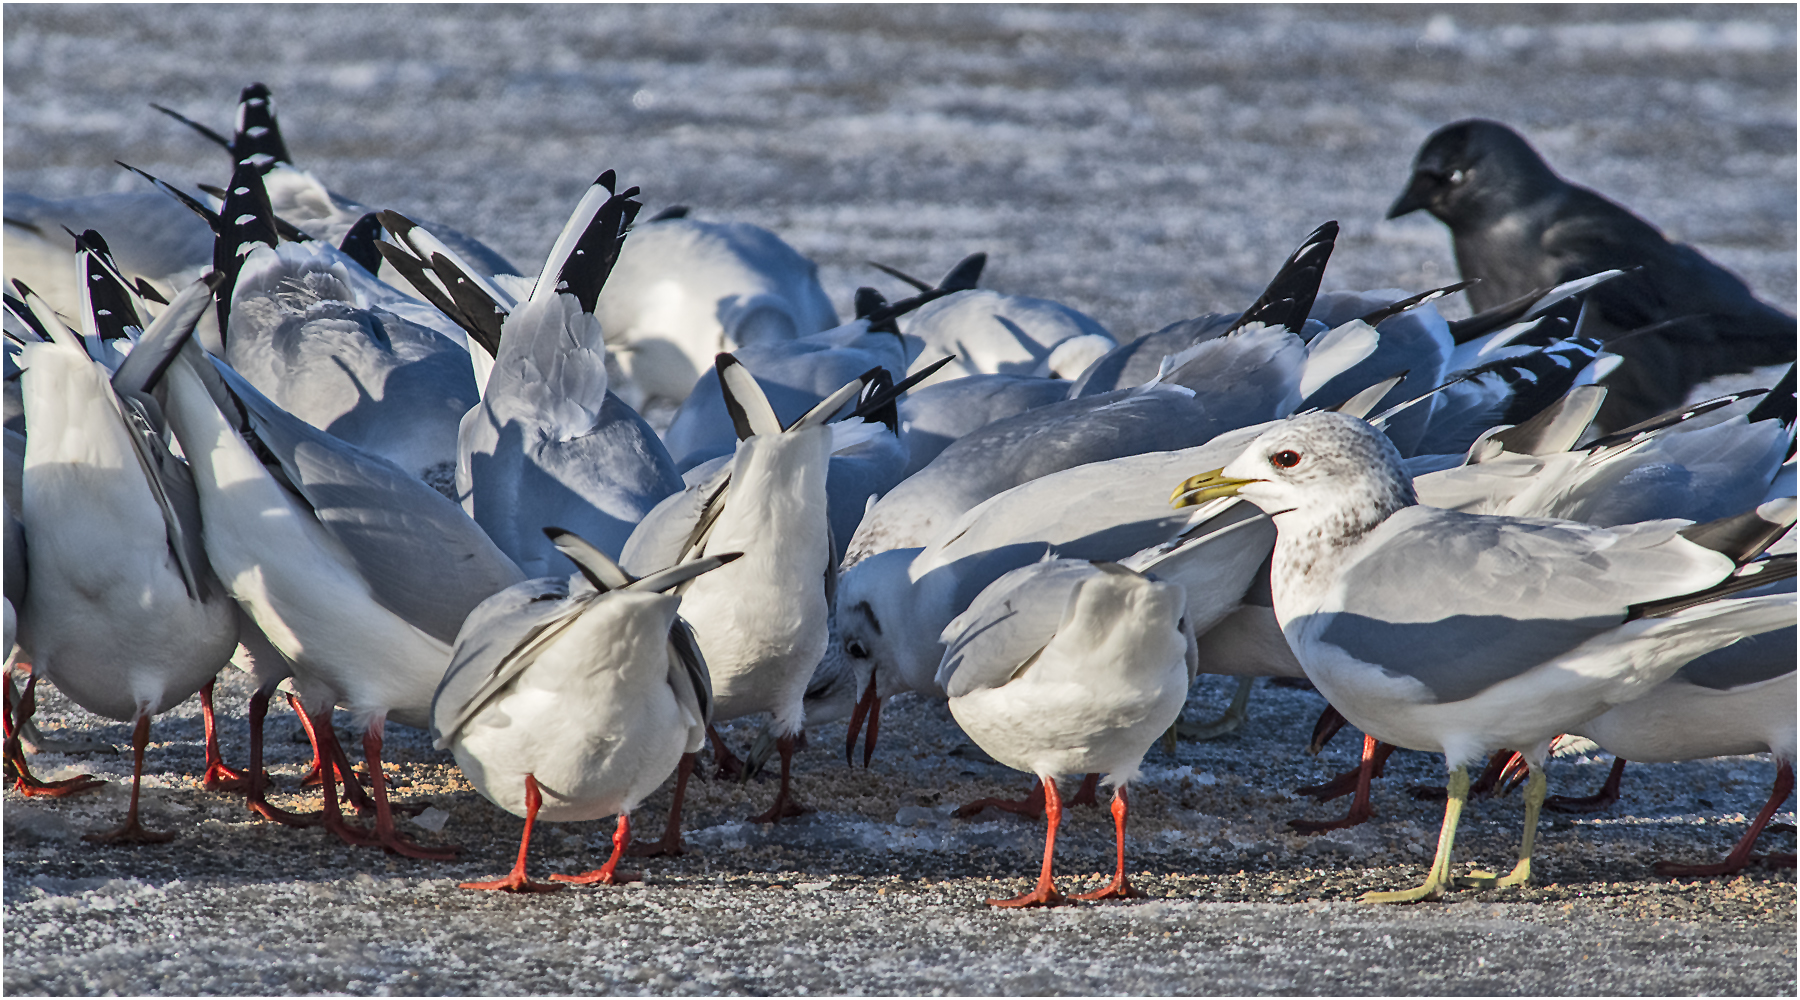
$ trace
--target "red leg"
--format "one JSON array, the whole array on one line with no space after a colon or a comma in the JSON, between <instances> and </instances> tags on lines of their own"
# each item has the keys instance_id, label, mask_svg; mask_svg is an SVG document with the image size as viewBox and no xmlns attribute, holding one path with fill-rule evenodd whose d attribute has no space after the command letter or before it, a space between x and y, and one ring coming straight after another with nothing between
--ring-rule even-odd
<instances>
[{"instance_id":1,"label":"red leg","mask_svg":"<svg viewBox=\"0 0 1800 1000\"><path fill-rule=\"evenodd\" d=\"M11 675L6 676L5 692L6 710L0 717L4 722L4 762L14 781L14 789L26 797L38 796L61 797L102 787L106 782L91 775L83 774L71 778L46 782L32 776L26 761L20 734L35 710L35 689L37 674L29 673L24 688L15 701Z\"/></svg>"},{"instance_id":2,"label":"red leg","mask_svg":"<svg viewBox=\"0 0 1800 1000\"><path fill-rule=\"evenodd\" d=\"M1357 767L1347 770L1320 784L1295 789L1295 794L1310 796L1323 802L1356 792L1362 779L1364 764L1360 762ZM1377 750L1369 776L1371 780L1382 777L1385 770L1385 762L1397 747L1391 744L1377 742ZM1365 735L1365 752L1368 741Z\"/></svg>"},{"instance_id":3,"label":"red leg","mask_svg":"<svg viewBox=\"0 0 1800 1000\"><path fill-rule=\"evenodd\" d=\"M199 690L205 735L206 768L201 783L207 790L244 791L250 786L247 776L230 768L224 763L218 740L216 719L213 701L216 679L208 682Z\"/></svg>"},{"instance_id":4,"label":"red leg","mask_svg":"<svg viewBox=\"0 0 1800 1000\"><path fill-rule=\"evenodd\" d=\"M991 906L1009 908L1060 905L1068 901L1053 883L1052 870L1056 834L1062 814L1062 804L1052 777L1042 776L1041 781L1044 792L1047 825L1044 858L1039 881L1032 891L1020 896L1007 899L986 899L986 903Z\"/></svg>"},{"instance_id":5,"label":"red leg","mask_svg":"<svg viewBox=\"0 0 1800 1000\"><path fill-rule=\"evenodd\" d=\"M1616 758L1604 784L1597 793L1585 797L1551 796L1544 801L1544 808L1561 813L1588 813L1602 811L1619 800L1622 776L1627 762L1625 758Z\"/></svg>"},{"instance_id":6,"label":"red leg","mask_svg":"<svg viewBox=\"0 0 1800 1000\"><path fill-rule=\"evenodd\" d=\"M266 819L289 826L302 827L318 825L319 817L301 815L277 808L267 802L265 796L269 777L263 766L263 749L264 727L268 704L274 689L272 683L255 692L249 701L250 747L249 786L246 791L246 804L250 811Z\"/></svg>"},{"instance_id":7,"label":"red leg","mask_svg":"<svg viewBox=\"0 0 1800 1000\"><path fill-rule=\"evenodd\" d=\"M1505 775L1511 771L1515 760L1522 759L1522 755L1510 750L1502 749L1491 755L1489 763L1470 789L1471 796L1478 795L1496 797L1503 794Z\"/></svg>"},{"instance_id":8,"label":"red leg","mask_svg":"<svg viewBox=\"0 0 1800 1000\"><path fill-rule=\"evenodd\" d=\"M324 763L320 771L331 778L320 782L323 796L323 806L318 824L348 844L355 846L369 846L375 843L370 830L347 822L341 812L337 792L340 783L335 779L336 761L343 757L334 729L330 723L332 708L328 705L317 719L306 712L298 700L290 696L296 709L306 721L306 729L315 742L315 756Z\"/></svg>"},{"instance_id":9,"label":"red leg","mask_svg":"<svg viewBox=\"0 0 1800 1000\"><path fill-rule=\"evenodd\" d=\"M1654 869L1660 877L1701 877L1731 874L1741 870L1759 859L1752 852L1755 843L1772 816L1794 790L1795 779L1791 764L1786 761L1778 761L1778 770L1771 796L1747 831L1723 862L1711 865L1681 865L1658 861ZM1779 857L1791 866L1792 855Z\"/></svg>"},{"instance_id":10,"label":"red leg","mask_svg":"<svg viewBox=\"0 0 1800 1000\"><path fill-rule=\"evenodd\" d=\"M1067 805L1074 806L1078 805L1099 806L1097 795L1097 788L1101 775L1097 773L1088 773L1075 796L1068 800Z\"/></svg>"},{"instance_id":11,"label":"red leg","mask_svg":"<svg viewBox=\"0 0 1800 1000\"><path fill-rule=\"evenodd\" d=\"M633 856L679 856L685 854L685 846L681 833L681 812L685 794L685 786L695 766L697 753L683 753L678 766L676 783L673 793L665 833L660 841L634 843L627 851Z\"/></svg>"},{"instance_id":12,"label":"red leg","mask_svg":"<svg viewBox=\"0 0 1800 1000\"><path fill-rule=\"evenodd\" d=\"M1397 747L1376 740L1373 736L1365 734L1362 760L1358 768L1351 772L1356 778L1355 797L1345 816L1337 820L1319 821L1296 819L1287 821L1290 827L1302 834L1318 834L1329 830L1349 828L1367 821L1373 815L1370 794L1371 779L1380 774L1387 758Z\"/></svg>"},{"instance_id":13,"label":"red leg","mask_svg":"<svg viewBox=\"0 0 1800 1000\"><path fill-rule=\"evenodd\" d=\"M306 734L314 752L313 762L308 772L301 780L300 787L311 787L322 783L325 765L319 737L311 718L304 708L299 698L292 694L287 694L287 700L295 712ZM335 769L333 775L335 781Z\"/></svg>"},{"instance_id":14,"label":"red leg","mask_svg":"<svg viewBox=\"0 0 1800 1000\"><path fill-rule=\"evenodd\" d=\"M301 787L307 787L322 784L326 760L332 761L331 772L334 784L341 784L344 792L344 801L356 809L360 816L366 816L374 810L374 803L367 793L354 771L332 725L332 712L328 710L317 720L307 713L297 697L290 694L288 698L311 742L314 750L314 761L309 773L301 780Z\"/></svg>"},{"instance_id":15,"label":"red leg","mask_svg":"<svg viewBox=\"0 0 1800 1000\"><path fill-rule=\"evenodd\" d=\"M1069 898L1080 900L1097 900L1113 898L1140 898L1145 895L1130 885L1125 873L1125 828L1127 816L1127 794L1124 784L1115 789L1111 810L1115 821L1117 852L1116 870L1112 881L1101 889L1092 892L1073 895Z\"/></svg>"},{"instance_id":16,"label":"red leg","mask_svg":"<svg viewBox=\"0 0 1800 1000\"><path fill-rule=\"evenodd\" d=\"M1044 815L1045 803L1044 785L1041 779L1035 781L1030 791L1022 799L1010 800L991 798L983 798L968 803L955 810L952 815L956 818L965 818L975 815L984 809L991 807L1019 815L1033 818Z\"/></svg>"},{"instance_id":17,"label":"red leg","mask_svg":"<svg viewBox=\"0 0 1800 1000\"><path fill-rule=\"evenodd\" d=\"M375 836L378 843L391 852L423 860L446 860L456 857L456 847L427 848L398 831L394 819L394 810L389 804L381 756L384 718L378 715L369 725L364 734L364 748L370 776L376 816Z\"/></svg>"},{"instance_id":18,"label":"red leg","mask_svg":"<svg viewBox=\"0 0 1800 1000\"><path fill-rule=\"evenodd\" d=\"M791 763L796 741L792 735L779 737L777 744L781 762L781 773L780 788L774 801L768 810L761 814L749 818L749 822L764 823L773 823L785 818L801 815L811 811L797 802L791 793Z\"/></svg>"},{"instance_id":19,"label":"red leg","mask_svg":"<svg viewBox=\"0 0 1800 1000\"><path fill-rule=\"evenodd\" d=\"M486 882L460 882L458 888L476 890L489 890L536 893L558 891L560 886L544 883L534 883L528 880L525 873L528 851L536 817L542 802L542 797L534 775L528 773L525 777L525 799L527 810L523 832L516 862L510 873L500 879Z\"/></svg>"},{"instance_id":20,"label":"red leg","mask_svg":"<svg viewBox=\"0 0 1800 1000\"><path fill-rule=\"evenodd\" d=\"M615 884L642 880L641 872L619 870L617 866L630 842L630 826L628 814L621 813L619 817L613 840L613 850L608 860L602 867L580 875L570 876L556 874L550 875L553 881L580 884Z\"/></svg>"},{"instance_id":21,"label":"red leg","mask_svg":"<svg viewBox=\"0 0 1800 1000\"><path fill-rule=\"evenodd\" d=\"M708 724L706 732L714 753L714 758L717 764L716 778L732 780L740 780L745 772L743 762L731 751L715 728Z\"/></svg>"},{"instance_id":22,"label":"red leg","mask_svg":"<svg viewBox=\"0 0 1800 1000\"><path fill-rule=\"evenodd\" d=\"M170 842L175 838L175 833L149 831L141 826L139 818L139 798L144 755L148 743L149 717L145 715L138 718L133 733L134 769L132 789L126 821L122 826L112 831L91 833L83 836L84 841L102 844L128 843L139 844Z\"/></svg>"}]
</instances>

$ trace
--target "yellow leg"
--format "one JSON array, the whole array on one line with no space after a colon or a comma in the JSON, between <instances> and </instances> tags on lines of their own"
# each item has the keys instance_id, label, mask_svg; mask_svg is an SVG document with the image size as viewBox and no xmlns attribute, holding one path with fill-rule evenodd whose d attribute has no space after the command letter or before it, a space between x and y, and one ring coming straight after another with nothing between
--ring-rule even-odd
<instances>
[{"instance_id":1,"label":"yellow leg","mask_svg":"<svg viewBox=\"0 0 1800 1000\"><path fill-rule=\"evenodd\" d=\"M1530 859L1534 846L1537 823L1542 804L1546 796L1547 784L1543 770L1532 766L1525 794L1526 809L1519 858L1513 870L1505 876L1497 876L1490 872L1476 871L1455 880L1455 885L1463 888L1482 889L1503 888L1523 884L1529 880L1531 871Z\"/></svg>"},{"instance_id":2,"label":"yellow leg","mask_svg":"<svg viewBox=\"0 0 1800 1000\"><path fill-rule=\"evenodd\" d=\"M1369 892L1360 897L1360 901L1372 903L1398 903L1441 899L1450 882L1449 869L1455 836L1462 809L1469 793L1470 781L1465 767L1459 765L1451 773L1448 781L1445 813L1436 854L1428 876L1424 884L1413 889L1389 892Z\"/></svg>"},{"instance_id":3,"label":"yellow leg","mask_svg":"<svg viewBox=\"0 0 1800 1000\"><path fill-rule=\"evenodd\" d=\"M1231 702L1224 714L1208 722L1200 723L1184 723L1178 720L1173 728L1181 738L1199 741L1207 741L1221 738L1239 730L1247 722L1247 706L1254 681L1254 677L1240 677Z\"/></svg>"}]
</instances>

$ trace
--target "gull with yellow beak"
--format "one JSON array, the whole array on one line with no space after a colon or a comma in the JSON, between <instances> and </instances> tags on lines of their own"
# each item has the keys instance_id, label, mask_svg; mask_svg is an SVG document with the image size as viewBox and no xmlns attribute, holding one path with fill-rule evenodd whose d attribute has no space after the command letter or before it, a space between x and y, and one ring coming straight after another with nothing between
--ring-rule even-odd
<instances>
[{"instance_id":1,"label":"gull with yellow beak","mask_svg":"<svg viewBox=\"0 0 1800 1000\"><path fill-rule=\"evenodd\" d=\"M1757 558L1795 519L1793 498L1770 501L1743 515L1703 524L1668 519L1605 529L1572 521L1476 515L1420 506L1394 446L1368 423L1342 414L1318 411L1290 418L1263 432L1233 463L1181 482L1170 501L1179 508L1223 496L1242 496L1272 516L1278 533L1270 574L1274 609L1290 647L1315 686L1350 722L1383 742L1446 755L1449 792L1437 853L1425 883L1411 890L1366 894L1365 902L1404 902L1440 898L1451 887L1450 860L1458 819L1469 789L1466 764L1503 747L1522 750L1530 767L1524 833L1516 867L1504 877L1479 872L1455 884L1483 888L1519 885L1529 880L1536 819L1545 789L1542 767L1552 738L1616 705L1644 694L1690 660L1744 637L1789 626L1795 621L1793 594L1726 599L1794 573L1792 557Z\"/></svg>"}]
</instances>

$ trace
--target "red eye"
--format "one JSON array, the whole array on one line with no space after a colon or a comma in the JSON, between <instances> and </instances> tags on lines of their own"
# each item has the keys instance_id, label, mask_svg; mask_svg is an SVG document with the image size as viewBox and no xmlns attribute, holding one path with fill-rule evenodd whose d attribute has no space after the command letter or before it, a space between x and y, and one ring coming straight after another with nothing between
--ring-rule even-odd
<instances>
[{"instance_id":1,"label":"red eye","mask_svg":"<svg viewBox=\"0 0 1800 1000\"><path fill-rule=\"evenodd\" d=\"M1271 463L1278 468L1289 469L1298 465L1302 457L1298 452L1291 450L1283 450L1271 456Z\"/></svg>"}]
</instances>

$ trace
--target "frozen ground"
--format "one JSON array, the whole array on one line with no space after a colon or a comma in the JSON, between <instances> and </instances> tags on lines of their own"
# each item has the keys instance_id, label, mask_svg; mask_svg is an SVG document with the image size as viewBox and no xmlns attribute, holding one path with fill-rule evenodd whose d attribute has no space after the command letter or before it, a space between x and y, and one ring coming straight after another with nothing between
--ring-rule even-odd
<instances>
[{"instance_id":1,"label":"frozen ground","mask_svg":"<svg viewBox=\"0 0 1800 1000\"><path fill-rule=\"evenodd\" d=\"M146 107L152 100L225 128L239 87L258 79L273 87L294 157L352 198L453 223L534 266L584 185L606 166L644 188L647 202L768 225L816 260L841 311L859 283L899 292L866 259L933 276L970 251L990 252L990 286L1069 301L1125 337L1201 311L1242 307L1301 236L1328 217L1345 224L1327 287L1422 287L1454 272L1444 231L1428 218L1380 222L1422 137L1442 122L1479 113L1518 125L1565 175L1606 192L1743 275L1769 301L1794 308L1795 30L1792 8L1311 8L279 8L6 6L4 186L50 196L132 188L115 157L177 180L223 182L224 155ZM802 758L800 791L823 814L767 832L741 825L773 788L700 783L691 818L695 856L650 863L648 887L515 899L459 893L453 881L504 871L520 824L481 800L425 741L394 731L405 796L434 804L465 860L440 866L390 858L246 821L240 806L197 789L199 724L192 704L155 729L151 759L152 823L182 832L175 844L135 850L89 848L75 834L117 820L122 790L62 803L5 799L6 993L443 992L1794 993L1793 874L1671 884L1649 875L1653 859L1722 853L1766 794L1771 765L1755 757L1628 770L1624 802L1600 817L1546 824L1535 889L1511 895L1464 894L1450 904L1372 911L1341 900L1417 880L1439 813L1404 790L1437 774L1423 755L1396 756L1369 827L1312 841L1288 834L1287 817L1332 814L1286 792L1347 765L1357 742L1348 732L1319 760L1300 750L1320 703L1311 692L1260 688L1249 732L1151 761L1134 809L1131 863L1159 901L1004 915L978 905L1035 869L1041 825L988 814L968 822L944 819L944 806L1026 783L971 754L943 712L898 701L871 773L842 767L842 726L823 726ZM1472 806L1462 841L1468 860L1501 863L1517 840L1517 797ZM540 871L587 869L610 830L547 826L534 857ZM1108 864L1102 817L1076 810L1061 844L1061 872L1088 877ZM46 726L124 744L129 734L50 698ZM1556 790L1587 791L1606 772L1604 760L1555 767ZM305 756L280 718L273 771L291 785ZM124 758L48 756L44 767L128 774ZM241 762L243 691L231 680L227 754ZM1224 688L1206 684L1189 712L1216 710ZM653 827L667 796L657 795L637 818Z\"/></svg>"}]
</instances>

